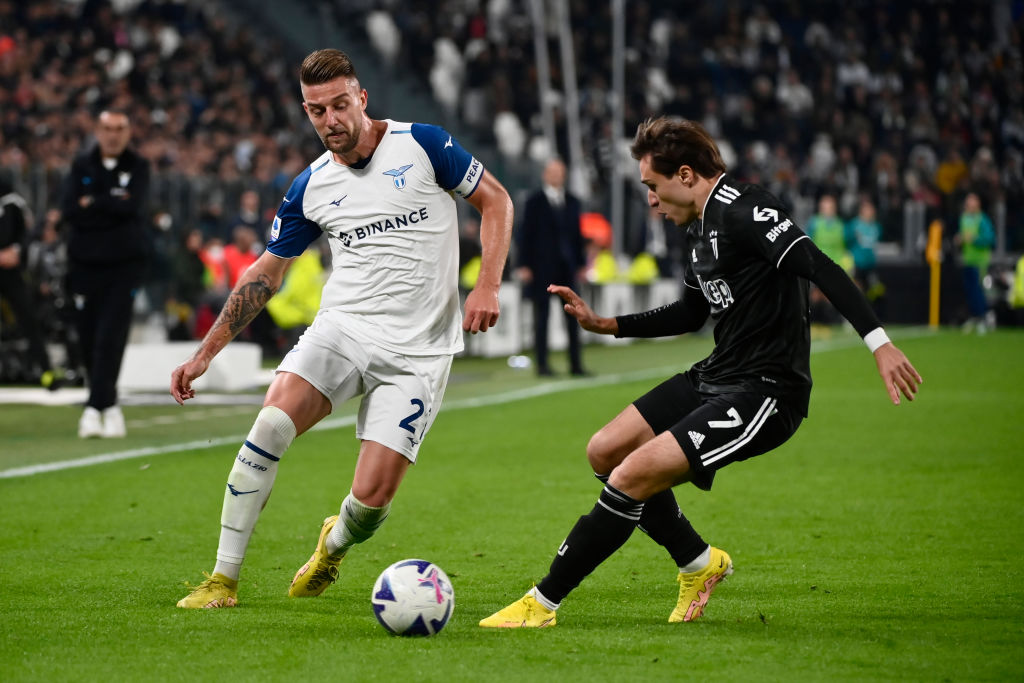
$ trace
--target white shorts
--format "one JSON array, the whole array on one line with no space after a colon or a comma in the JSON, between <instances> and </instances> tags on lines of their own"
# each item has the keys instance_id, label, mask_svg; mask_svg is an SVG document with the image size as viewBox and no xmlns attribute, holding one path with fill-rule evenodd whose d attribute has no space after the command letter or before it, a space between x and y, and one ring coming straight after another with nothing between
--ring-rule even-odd
<instances>
[{"instance_id":1,"label":"white shorts","mask_svg":"<svg viewBox=\"0 0 1024 683\"><path fill-rule=\"evenodd\" d=\"M328 398L334 408L352 397L363 394L356 424L356 438L377 442L400 453L414 464L421 443L440 408L452 362L452 354L433 356L403 356L370 343L359 341L348 335L328 315L320 314L278 366L276 372L291 372L303 378Z\"/></svg>"}]
</instances>

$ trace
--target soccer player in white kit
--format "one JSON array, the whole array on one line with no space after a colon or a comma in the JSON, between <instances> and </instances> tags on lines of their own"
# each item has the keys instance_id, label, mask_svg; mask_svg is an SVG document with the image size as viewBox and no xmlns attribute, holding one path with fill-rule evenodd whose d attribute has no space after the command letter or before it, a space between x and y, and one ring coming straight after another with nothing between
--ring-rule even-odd
<instances>
[{"instance_id":1,"label":"soccer player in white kit","mask_svg":"<svg viewBox=\"0 0 1024 683\"><path fill-rule=\"evenodd\" d=\"M339 564L351 546L369 539L385 520L395 494L439 408L454 354L462 350L462 331L485 332L499 317L498 291L510 241L514 211L507 190L443 129L430 125L370 119L366 112L367 96L347 55L327 48L307 55L299 72L304 109L328 150L295 178L274 219L266 252L242 275L214 325L191 357L173 371L170 392L180 404L195 395L191 383L206 371L212 358L257 315L281 284L290 263L324 232L331 246L333 266L316 319L278 367L260 413L234 461L225 490L216 563L212 575L177 604L183 608L236 606L239 574L251 533L272 489L279 461L291 442L330 413L333 406L362 393L355 433L361 444L351 488L338 513L325 519L312 557L297 571L288 592L293 597L317 596L337 579ZM468 296L462 316L457 287L458 237L455 194L464 198L481 213L482 264L477 284Z\"/></svg>"}]
</instances>

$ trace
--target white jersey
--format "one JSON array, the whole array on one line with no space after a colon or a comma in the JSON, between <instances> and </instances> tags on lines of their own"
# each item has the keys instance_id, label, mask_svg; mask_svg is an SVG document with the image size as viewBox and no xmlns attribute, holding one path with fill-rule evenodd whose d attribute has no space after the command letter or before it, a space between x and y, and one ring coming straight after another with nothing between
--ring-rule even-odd
<instances>
[{"instance_id":1,"label":"white jersey","mask_svg":"<svg viewBox=\"0 0 1024 683\"><path fill-rule=\"evenodd\" d=\"M277 257L298 257L322 232L328 234L334 269L323 289L320 315L339 316L344 329L354 337L406 355L455 354L463 349L462 316L457 288L459 236L454 195L467 197L475 191L483 175L483 165L462 148L445 130L434 125L386 121L388 128L371 157L355 167L337 163L329 150L295 178L275 216L267 249Z\"/></svg>"}]
</instances>

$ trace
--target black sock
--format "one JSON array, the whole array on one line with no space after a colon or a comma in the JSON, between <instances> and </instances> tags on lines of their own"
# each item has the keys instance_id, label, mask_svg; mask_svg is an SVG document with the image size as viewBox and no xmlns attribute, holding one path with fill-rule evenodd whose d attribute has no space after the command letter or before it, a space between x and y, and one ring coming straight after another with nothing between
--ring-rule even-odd
<instances>
[{"instance_id":1,"label":"black sock","mask_svg":"<svg viewBox=\"0 0 1024 683\"><path fill-rule=\"evenodd\" d=\"M666 548L678 566L682 567L698 557L709 546L695 530L681 511L671 489L667 489L647 499L641 517L637 526L656 542Z\"/></svg>"},{"instance_id":2,"label":"black sock","mask_svg":"<svg viewBox=\"0 0 1024 683\"><path fill-rule=\"evenodd\" d=\"M627 540L640 519L644 504L606 484L597 502L590 513L580 518L563 543L552 563L548 574L536 587L545 598L558 604L588 575Z\"/></svg>"},{"instance_id":3,"label":"black sock","mask_svg":"<svg viewBox=\"0 0 1024 683\"><path fill-rule=\"evenodd\" d=\"M684 566L698 557L709 545L702 539L681 511L670 488L645 500L638 528L667 550L679 568ZM594 474L602 483L607 483L609 475Z\"/></svg>"}]
</instances>

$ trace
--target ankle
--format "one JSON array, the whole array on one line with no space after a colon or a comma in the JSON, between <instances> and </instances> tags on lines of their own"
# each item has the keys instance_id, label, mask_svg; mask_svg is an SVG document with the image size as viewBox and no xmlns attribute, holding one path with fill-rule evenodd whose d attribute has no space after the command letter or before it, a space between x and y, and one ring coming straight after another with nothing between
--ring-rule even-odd
<instances>
[{"instance_id":1,"label":"ankle","mask_svg":"<svg viewBox=\"0 0 1024 683\"><path fill-rule=\"evenodd\" d=\"M704 569L709 565L711 558L711 549L709 545L703 552L687 564L679 567L680 573L692 573L700 571Z\"/></svg>"}]
</instances>

